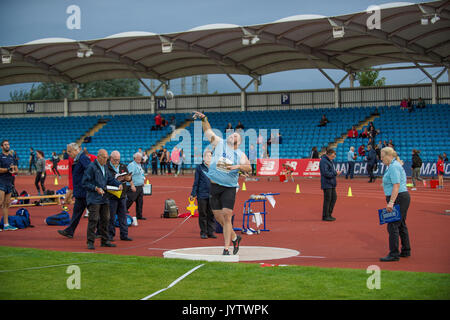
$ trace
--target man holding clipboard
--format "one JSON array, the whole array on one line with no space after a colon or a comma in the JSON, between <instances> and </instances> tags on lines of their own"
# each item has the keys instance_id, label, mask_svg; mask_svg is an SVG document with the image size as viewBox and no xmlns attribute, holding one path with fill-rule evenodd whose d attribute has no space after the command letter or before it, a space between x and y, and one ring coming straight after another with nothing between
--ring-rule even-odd
<instances>
[{"instance_id":1,"label":"man holding clipboard","mask_svg":"<svg viewBox=\"0 0 450 320\"><path fill-rule=\"evenodd\" d=\"M392 212L393 208L398 205L401 216L400 220L388 223L387 229L389 234L389 254L385 257L381 258L380 261L385 262L398 261L400 257L409 257L411 250L408 229L406 225L406 219L407 213L410 203L410 196L407 190L406 183L406 174L402 166L403 163L398 156L394 149L386 147L381 150L381 160L388 168L383 177L383 182L382 184L386 198L387 203L386 210L388 212ZM399 238L400 236L402 247L400 253L399 251Z\"/></svg>"},{"instance_id":2,"label":"man holding clipboard","mask_svg":"<svg viewBox=\"0 0 450 320\"><path fill-rule=\"evenodd\" d=\"M107 167L111 175L122 182L122 191L117 193L111 192L109 193L110 217L108 229L109 240L112 241L115 235L115 215L117 215L119 224L120 234L120 240L125 241L133 241L128 235L128 228L126 214L127 210L126 206L128 185L127 187L126 182L133 184L132 179L127 167L125 164L120 163L120 153L117 151L112 151L108 162Z\"/></svg>"}]
</instances>

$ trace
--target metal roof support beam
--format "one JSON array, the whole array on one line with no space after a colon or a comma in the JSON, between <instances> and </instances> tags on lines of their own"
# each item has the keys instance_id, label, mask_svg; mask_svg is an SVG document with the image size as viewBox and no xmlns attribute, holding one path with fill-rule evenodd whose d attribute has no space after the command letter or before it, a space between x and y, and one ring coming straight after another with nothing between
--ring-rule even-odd
<instances>
[{"instance_id":1,"label":"metal roof support beam","mask_svg":"<svg viewBox=\"0 0 450 320\"><path fill-rule=\"evenodd\" d=\"M157 81L160 81L160 85L155 89L157 90L153 90L147 86L143 80L141 78L137 77L139 81L150 94L150 103L151 113L153 113L154 114L156 109L155 96L156 94L163 85L166 85L163 81L159 80Z\"/></svg>"},{"instance_id":2,"label":"metal roof support beam","mask_svg":"<svg viewBox=\"0 0 450 320\"><path fill-rule=\"evenodd\" d=\"M323 69L319 68L318 69L334 86L334 102L335 108L339 108L340 106L340 86L343 82L350 74L350 72L347 72L345 76L338 82L335 82Z\"/></svg>"},{"instance_id":3,"label":"metal roof support beam","mask_svg":"<svg viewBox=\"0 0 450 320\"><path fill-rule=\"evenodd\" d=\"M247 84L245 87L243 87L228 73L226 73L227 77L238 87L241 93L241 111L246 111L246 89L253 83L257 80L260 81L260 80L252 78Z\"/></svg>"},{"instance_id":4,"label":"metal roof support beam","mask_svg":"<svg viewBox=\"0 0 450 320\"><path fill-rule=\"evenodd\" d=\"M436 104L437 102L438 91L437 88L437 80L444 74L446 70L448 70L445 66L440 73L435 77L434 77L429 73L421 66L416 62L414 62L417 68L418 68L431 80L432 86L432 104Z\"/></svg>"}]
</instances>

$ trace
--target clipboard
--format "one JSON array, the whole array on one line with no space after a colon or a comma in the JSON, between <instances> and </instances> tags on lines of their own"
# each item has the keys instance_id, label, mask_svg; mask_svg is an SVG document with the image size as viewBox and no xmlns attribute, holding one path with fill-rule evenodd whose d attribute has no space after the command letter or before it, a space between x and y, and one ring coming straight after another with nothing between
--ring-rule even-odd
<instances>
[{"instance_id":1,"label":"clipboard","mask_svg":"<svg viewBox=\"0 0 450 320\"><path fill-rule=\"evenodd\" d=\"M143 189L143 194L144 196L148 195L152 195L152 185L150 184L144 184Z\"/></svg>"},{"instance_id":2,"label":"clipboard","mask_svg":"<svg viewBox=\"0 0 450 320\"><path fill-rule=\"evenodd\" d=\"M397 204L393 206L393 210L390 212L387 211L386 208L380 209L378 210L379 218L379 224L382 225L388 223L399 221L401 220L400 206Z\"/></svg>"}]
</instances>

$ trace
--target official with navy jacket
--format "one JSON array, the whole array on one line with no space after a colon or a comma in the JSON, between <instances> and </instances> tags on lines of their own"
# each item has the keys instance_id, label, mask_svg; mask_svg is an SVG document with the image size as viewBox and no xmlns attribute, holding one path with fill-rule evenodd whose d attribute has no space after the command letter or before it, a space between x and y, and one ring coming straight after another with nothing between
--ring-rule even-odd
<instances>
[{"instance_id":1,"label":"official with navy jacket","mask_svg":"<svg viewBox=\"0 0 450 320\"><path fill-rule=\"evenodd\" d=\"M86 190L86 200L89 212L89 218L87 232L87 241L88 249L95 249L94 244L96 236L95 232L98 224L99 233L101 237L101 247L115 247L115 245L110 242L107 230L110 216L108 196L106 192L108 185L119 187L120 191L122 188L121 182L115 179L106 166L108 158L107 150L101 149L98 152L97 159L91 163L84 174L82 181L82 185Z\"/></svg>"},{"instance_id":2,"label":"official with navy jacket","mask_svg":"<svg viewBox=\"0 0 450 320\"><path fill-rule=\"evenodd\" d=\"M128 237L128 227L126 215L127 211L126 205L127 197L127 193L128 187L126 182L131 182L131 175L128 170L127 165L120 163L120 153L117 151L112 151L111 154L110 159L107 164L107 167L110 173L114 178L116 174L126 174L123 182L122 183L122 192L119 198L115 195L111 194L108 195L109 200L110 212L110 218L108 230L109 240L112 241L115 235L115 216L117 215L119 225L120 233L120 239L124 241L131 241L132 239Z\"/></svg>"},{"instance_id":3,"label":"official with navy jacket","mask_svg":"<svg viewBox=\"0 0 450 320\"><path fill-rule=\"evenodd\" d=\"M214 234L215 227L216 223L209 201L210 193L210 185L211 187L210 179L206 176L205 172L208 172L208 166L211 159L211 151L207 150L204 156L204 161L196 167L195 174L195 178L191 194L191 202L193 198L197 198L199 215L199 219L200 235L202 239L213 238L217 238Z\"/></svg>"},{"instance_id":4,"label":"official with navy jacket","mask_svg":"<svg viewBox=\"0 0 450 320\"><path fill-rule=\"evenodd\" d=\"M331 216L337 199L336 188L337 184L336 177L342 172L335 170L332 160L334 160L336 156L336 151L332 149L328 149L324 155L321 158L319 166L321 177L321 188L324 194L323 206L322 219L324 221L334 221L337 219Z\"/></svg>"},{"instance_id":5,"label":"official with navy jacket","mask_svg":"<svg viewBox=\"0 0 450 320\"><path fill-rule=\"evenodd\" d=\"M67 152L70 157L74 159L72 166L72 173L73 195L75 199L72 216L70 224L66 229L62 230L58 230L58 233L68 238L73 238L74 233L78 225L84 211L87 207L86 196L86 191L82 184L82 180L85 172L91 163L90 159L81 149L79 145L75 143L70 143L72 144L67 145Z\"/></svg>"},{"instance_id":6,"label":"official with navy jacket","mask_svg":"<svg viewBox=\"0 0 450 320\"><path fill-rule=\"evenodd\" d=\"M368 152L366 153L367 165L367 169L370 179L368 182L370 183L375 182L376 178L373 173L376 165L378 161L376 152L373 147L373 146L369 144L367 147Z\"/></svg>"}]
</instances>

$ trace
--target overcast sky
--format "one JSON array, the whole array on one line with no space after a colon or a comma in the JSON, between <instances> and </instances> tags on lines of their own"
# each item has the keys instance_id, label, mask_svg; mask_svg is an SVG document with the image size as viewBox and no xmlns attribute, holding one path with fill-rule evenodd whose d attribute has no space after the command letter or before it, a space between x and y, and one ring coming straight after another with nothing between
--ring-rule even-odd
<instances>
[{"instance_id":1,"label":"overcast sky","mask_svg":"<svg viewBox=\"0 0 450 320\"><path fill-rule=\"evenodd\" d=\"M0 0L0 46L21 44L41 38L60 37L81 40L100 38L125 31L144 31L158 33L167 33L183 31L202 25L217 23L225 23L241 25L252 25L270 22L290 16L301 14L317 14L327 16L333 16L364 11L371 5L387 3L391 1L345 0L276 0L150 0L7 0ZM263 76L260 91L331 88L331 84L318 70L298 70ZM420 70L382 72L387 79L386 84L423 83L430 82ZM208 83L209 94L215 91L224 92L238 92L237 87L224 75L210 75ZM65 12L70 5L78 5L81 10L81 29L67 29L66 22L70 14ZM11 90L30 87L31 84L0 86L0 101L7 101ZM172 90L177 94L180 90L180 80L171 80ZM329 71L333 78L337 80L346 74L341 71ZM250 78L243 76L237 77L241 83L248 82ZM432 75L441 69L428 69ZM191 79L187 78L187 89L190 90ZM439 81L448 81L446 73ZM349 86L348 79L342 86ZM408 2L416 3L421 2L412 0Z\"/></svg>"}]
</instances>

